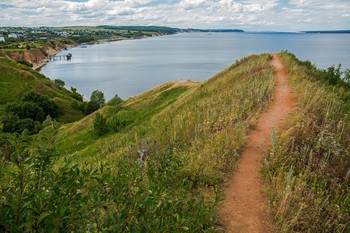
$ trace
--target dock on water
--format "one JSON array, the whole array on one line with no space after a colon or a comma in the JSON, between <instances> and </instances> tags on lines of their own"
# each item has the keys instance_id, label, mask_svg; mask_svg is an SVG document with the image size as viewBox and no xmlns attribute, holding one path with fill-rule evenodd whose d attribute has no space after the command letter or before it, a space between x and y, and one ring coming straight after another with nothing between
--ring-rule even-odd
<instances>
[{"instance_id":1,"label":"dock on water","mask_svg":"<svg viewBox=\"0 0 350 233\"><path fill-rule=\"evenodd\" d=\"M56 55L50 56L49 60L51 61L62 60L70 60L72 59L72 55L73 54L69 53L65 55Z\"/></svg>"}]
</instances>

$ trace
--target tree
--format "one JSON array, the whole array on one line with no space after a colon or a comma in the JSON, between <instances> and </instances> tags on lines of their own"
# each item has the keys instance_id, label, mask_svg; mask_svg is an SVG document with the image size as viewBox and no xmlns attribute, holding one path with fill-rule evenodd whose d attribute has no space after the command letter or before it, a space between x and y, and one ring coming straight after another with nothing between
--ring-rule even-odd
<instances>
[{"instance_id":1,"label":"tree","mask_svg":"<svg viewBox=\"0 0 350 233\"><path fill-rule=\"evenodd\" d=\"M63 87L65 86L65 82L63 80L59 79L55 79L54 82L56 85Z\"/></svg>"},{"instance_id":2,"label":"tree","mask_svg":"<svg viewBox=\"0 0 350 233\"><path fill-rule=\"evenodd\" d=\"M98 136L101 136L107 133L109 128L108 127L107 120L98 112L97 111L94 121L94 130L97 132Z\"/></svg>"},{"instance_id":3,"label":"tree","mask_svg":"<svg viewBox=\"0 0 350 233\"><path fill-rule=\"evenodd\" d=\"M96 103L99 107L100 108L105 104L105 100L104 93L98 90L94 90L96 91L93 91L90 98L90 102L92 102Z\"/></svg>"},{"instance_id":4,"label":"tree","mask_svg":"<svg viewBox=\"0 0 350 233\"><path fill-rule=\"evenodd\" d=\"M344 82L347 82L345 83L350 84L350 69L346 69L344 73L345 77L344 78Z\"/></svg>"},{"instance_id":5,"label":"tree","mask_svg":"<svg viewBox=\"0 0 350 233\"><path fill-rule=\"evenodd\" d=\"M110 100L109 100L107 104L113 106L115 106L121 103L123 101L117 94Z\"/></svg>"},{"instance_id":6,"label":"tree","mask_svg":"<svg viewBox=\"0 0 350 233\"><path fill-rule=\"evenodd\" d=\"M99 105L95 102L93 101L91 101L87 103L84 107L85 107L84 112L86 115L90 114L95 111L99 109Z\"/></svg>"},{"instance_id":7,"label":"tree","mask_svg":"<svg viewBox=\"0 0 350 233\"><path fill-rule=\"evenodd\" d=\"M77 88L71 87L71 92L73 93L77 93Z\"/></svg>"}]
</instances>

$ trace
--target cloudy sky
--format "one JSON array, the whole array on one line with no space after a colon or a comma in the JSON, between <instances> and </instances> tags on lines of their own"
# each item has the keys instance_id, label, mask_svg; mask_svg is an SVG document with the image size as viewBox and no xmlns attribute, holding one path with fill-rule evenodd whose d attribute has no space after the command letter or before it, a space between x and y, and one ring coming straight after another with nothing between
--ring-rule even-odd
<instances>
[{"instance_id":1,"label":"cloudy sky","mask_svg":"<svg viewBox=\"0 0 350 233\"><path fill-rule=\"evenodd\" d=\"M237 28L252 31L286 31L319 30L350 29L350 0L0 0L0 26L57 26L80 25L154 25L186 28L190 27L199 28Z\"/></svg>"}]
</instances>

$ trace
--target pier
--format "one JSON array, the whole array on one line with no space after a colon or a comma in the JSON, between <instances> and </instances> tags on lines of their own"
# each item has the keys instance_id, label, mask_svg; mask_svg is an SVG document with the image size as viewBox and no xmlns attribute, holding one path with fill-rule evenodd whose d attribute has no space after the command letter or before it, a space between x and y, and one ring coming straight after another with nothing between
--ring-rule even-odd
<instances>
[{"instance_id":1,"label":"pier","mask_svg":"<svg viewBox=\"0 0 350 233\"><path fill-rule=\"evenodd\" d=\"M58 55L50 56L50 61L63 60L71 60L72 56L72 55L73 54L69 53L65 55Z\"/></svg>"}]
</instances>

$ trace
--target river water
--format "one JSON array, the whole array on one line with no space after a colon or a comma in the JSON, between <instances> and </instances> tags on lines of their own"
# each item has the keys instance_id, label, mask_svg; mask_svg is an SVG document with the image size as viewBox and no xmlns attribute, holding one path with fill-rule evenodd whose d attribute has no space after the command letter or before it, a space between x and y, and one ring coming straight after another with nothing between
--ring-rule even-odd
<instances>
[{"instance_id":1,"label":"river water","mask_svg":"<svg viewBox=\"0 0 350 233\"><path fill-rule=\"evenodd\" d=\"M248 55L266 52L276 52L282 50L289 50L302 60L309 60L321 68L326 68L332 65L342 64L343 69L350 68L350 34L295 34L229 33L183 33L174 35L135 40L127 40L91 45L86 48L76 47L58 54L73 53L72 61L54 61L47 64L41 69L41 73L52 79L58 78L64 80L67 88L74 87L88 99L91 92L97 89L104 92L107 100L117 94L124 99L138 94L155 86L170 80L183 79L190 79L198 81L204 81L237 60Z\"/></svg>"}]
</instances>

